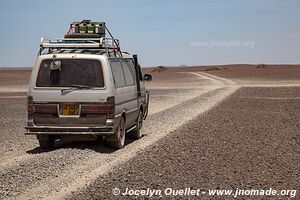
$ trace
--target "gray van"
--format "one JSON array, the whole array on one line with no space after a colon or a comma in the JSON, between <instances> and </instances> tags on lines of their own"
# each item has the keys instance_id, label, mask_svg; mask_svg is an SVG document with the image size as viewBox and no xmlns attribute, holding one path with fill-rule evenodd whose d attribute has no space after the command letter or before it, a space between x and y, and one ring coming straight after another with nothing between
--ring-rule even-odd
<instances>
[{"instance_id":1,"label":"gray van","mask_svg":"<svg viewBox=\"0 0 300 200\"><path fill-rule=\"evenodd\" d=\"M141 129L148 112L149 100L149 95L144 86L144 81L151 81L152 77L148 74L142 75L140 66L136 55L131 55L120 50L118 40L106 38L76 38L50 39L42 38L40 46L41 48L34 67L31 74L28 93L28 117L26 129L26 134L36 135L41 148L52 148L57 139L80 140L94 140L100 137L106 141L111 147L119 149L125 146L125 135L138 139L142 137Z\"/></svg>"}]
</instances>

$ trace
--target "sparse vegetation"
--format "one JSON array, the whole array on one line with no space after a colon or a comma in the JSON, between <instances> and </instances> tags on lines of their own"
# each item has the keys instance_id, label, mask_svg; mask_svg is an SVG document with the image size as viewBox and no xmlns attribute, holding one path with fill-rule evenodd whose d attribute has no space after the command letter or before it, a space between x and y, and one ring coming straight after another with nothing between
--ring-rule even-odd
<instances>
[{"instance_id":1,"label":"sparse vegetation","mask_svg":"<svg viewBox=\"0 0 300 200\"><path fill-rule=\"evenodd\" d=\"M267 65L265 64L260 64L255 68L267 68Z\"/></svg>"},{"instance_id":2,"label":"sparse vegetation","mask_svg":"<svg viewBox=\"0 0 300 200\"><path fill-rule=\"evenodd\" d=\"M157 66L156 68L151 71L152 72L159 72L157 73L165 72L168 68L164 66Z\"/></svg>"},{"instance_id":3,"label":"sparse vegetation","mask_svg":"<svg viewBox=\"0 0 300 200\"><path fill-rule=\"evenodd\" d=\"M210 67L212 68L208 68L203 71L214 71L225 70L228 68L218 67Z\"/></svg>"}]
</instances>

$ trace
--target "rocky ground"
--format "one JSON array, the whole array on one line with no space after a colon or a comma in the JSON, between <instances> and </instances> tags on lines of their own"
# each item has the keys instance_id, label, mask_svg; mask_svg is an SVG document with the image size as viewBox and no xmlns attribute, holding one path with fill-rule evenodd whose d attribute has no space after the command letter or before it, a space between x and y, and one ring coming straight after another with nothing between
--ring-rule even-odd
<instances>
[{"instance_id":1,"label":"rocky ground","mask_svg":"<svg viewBox=\"0 0 300 200\"><path fill-rule=\"evenodd\" d=\"M1 129L0 140L0 199L113 199L112 190L116 186L122 191L127 187L133 189L147 188L160 189L167 187L179 188L186 187L198 188L206 192L210 189L242 189L253 188L264 189L269 187L281 189L298 189L300 159L299 155L299 142L300 118L299 114L300 106L299 80L282 78L270 79L261 86L259 82L249 79L245 84L236 79L220 74L216 77L214 71L198 71L193 70L181 71L154 73L154 81L147 85L151 94L149 115L144 124L143 132L145 136L136 142L127 138L127 145L123 149L116 151L104 145L102 141L86 142L71 142L61 141L57 143L53 151L44 151L40 149L34 136L24 136L24 128L26 121L26 94L22 91L27 86L23 84L28 81L28 73L24 73L26 77L20 78L24 83L9 86L1 83L0 88ZM2 74L3 78L11 75ZM210 198L205 195L200 198Z\"/></svg>"},{"instance_id":2,"label":"rocky ground","mask_svg":"<svg viewBox=\"0 0 300 200\"><path fill-rule=\"evenodd\" d=\"M168 187L176 189L189 188L198 188L206 192L200 199L208 199L213 197L207 195L209 189L263 189L267 188L286 189L299 189L300 163L300 145L299 140L300 120L300 94L298 88L242 88L213 109L191 121L174 131L167 137L140 153L125 164L104 176L99 178L86 188L73 194L69 199L115 199L112 190L116 187L125 192L126 188L133 189L164 189ZM120 195L120 199L131 199L135 197L140 199L149 198L144 196L126 196ZM283 198L276 196L272 199L278 199ZM254 197L259 200L264 197Z\"/></svg>"}]
</instances>

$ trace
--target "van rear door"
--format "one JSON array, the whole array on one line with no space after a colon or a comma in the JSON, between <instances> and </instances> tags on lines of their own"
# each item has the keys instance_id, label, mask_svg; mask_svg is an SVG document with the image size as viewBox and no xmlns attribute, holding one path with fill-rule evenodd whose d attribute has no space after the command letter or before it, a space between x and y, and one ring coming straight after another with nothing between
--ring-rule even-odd
<instances>
[{"instance_id":1,"label":"van rear door","mask_svg":"<svg viewBox=\"0 0 300 200\"><path fill-rule=\"evenodd\" d=\"M34 124L38 126L52 126L75 127L87 127L100 126L105 124L107 116L114 113L114 106L107 103L107 97L105 87L105 83L102 66L100 60L84 59L61 59L53 61L53 59L47 59L42 61L38 71L34 90L32 92L33 103L32 116Z\"/></svg>"}]
</instances>

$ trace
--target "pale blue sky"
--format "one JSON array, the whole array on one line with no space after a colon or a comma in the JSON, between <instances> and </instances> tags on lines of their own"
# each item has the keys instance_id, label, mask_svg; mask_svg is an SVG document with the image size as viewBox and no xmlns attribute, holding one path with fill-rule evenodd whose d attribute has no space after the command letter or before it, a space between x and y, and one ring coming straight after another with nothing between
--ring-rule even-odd
<instances>
[{"instance_id":1,"label":"pale blue sky","mask_svg":"<svg viewBox=\"0 0 300 200\"><path fill-rule=\"evenodd\" d=\"M125 1L77 0L0 0L0 22L1 26L0 49L0 67L22 67L33 66L38 51L40 38L44 36L51 37L62 37L67 32L70 22L85 19L90 19L96 21L105 21L113 34L121 40L121 47L126 51L139 54L142 66L170 65L200 65L246 63L288 63L293 64L300 63L300 1L296 0L170 0L129 0Z\"/></svg>"}]
</instances>

